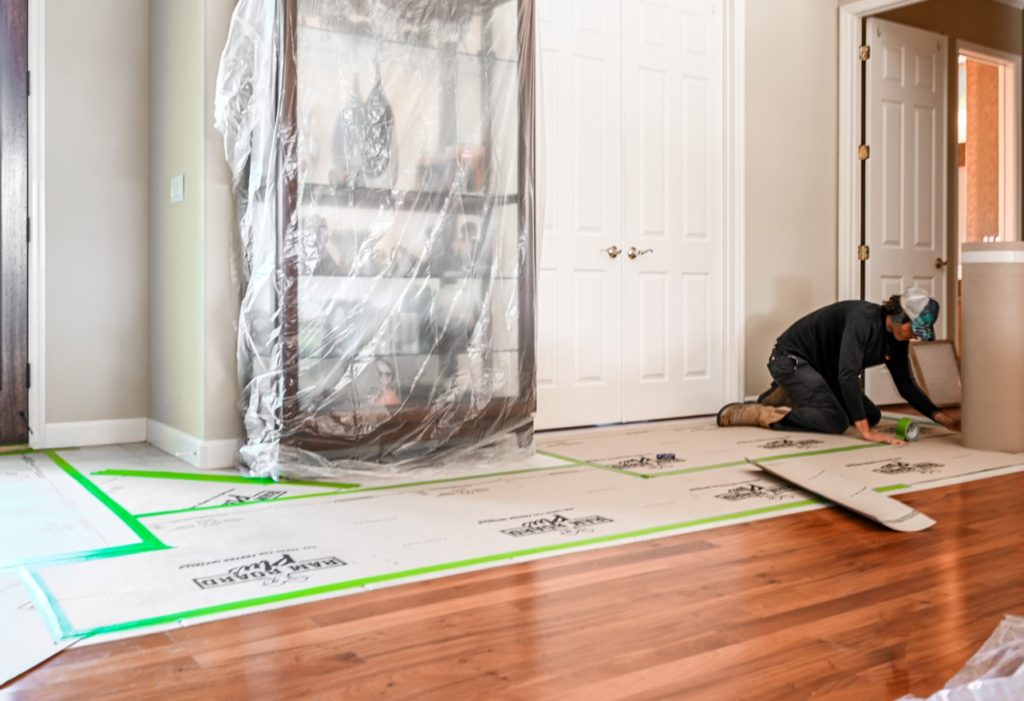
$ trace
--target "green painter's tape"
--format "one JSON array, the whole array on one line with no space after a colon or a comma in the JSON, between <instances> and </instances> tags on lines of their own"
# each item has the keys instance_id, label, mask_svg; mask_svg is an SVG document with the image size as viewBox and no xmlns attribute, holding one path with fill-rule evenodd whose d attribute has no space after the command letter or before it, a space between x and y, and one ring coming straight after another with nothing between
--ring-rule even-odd
<instances>
[{"instance_id":1,"label":"green painter's tape","mask_svg":"<svg viewBox=\"0 0 1024 701\"><path fill-rule=\"evenodd\" d=\"M464 568L573 549L606 544L701 526L740 520L778 512L827 504L822 500L811 498L795 502L779 504L728 514L698 519L575 541L508 552L371 576L279 594L242 600L224 604L82 630L73 627L56 598L35 570L25 569L26 574L32 581L30 586L43 604L43 608L59 628L57 637L64 639L111 633L177 622L187 619L209 616L245 609L327 594L371 585L428 575ZM874 489L881 492L907 488L903 483Z\"/></svg>"},{"instance_id":2,"label":"green painter's tape","mask_svg":"<svg viewBox=\"0 0 1024 701\"><path fill-rule=\"evenodd\" d=\"M178 514L183 514L247 506L264 505L285 501L343 495L348 492L341 490L313 493L309 494L295 495L263 500L194 507L136 514L136 518L150 518Z\"/></svg>"},{"instance_id":3,"label":"green painter's tape","mask_svg":"<svg viewBox=\"0 0 1024 701\"><path fill-rule=\"evenodd\" d=\"M140 542L125 545L22 559L5 562L0 562L0 570L24 567L65 564L116 557L170 548L161 541L133 515L105 493L94 483L76 469L53 450L38 451L46 454L59 468L104 505L126 526L140 538Z\"/></svg>"},{"instance_id":4,"label":"green painter's tape","mask_svg":"<svg viewBox=\"0 0 1024 701\"><path fill-rule=\"evenodd\" d=\"M761 462L767 462L829 454L880 447L886 444L872 442L847 446L796 453L782 454L757 459ZM650 475L651 478L664 477L720 468L738 466L747 464L745 460L736 461L663 472Z\"/></svg>"},{"instance_id":5,"label":"green painter's tape","mask_svg":"<svg viewBox=\"0 0 1024 701\"><path fill-rule=\"evenodd\" d=\"M546 451L537 450L536 452L543 455L568 462L578 466L588 467L612 472L618 474L623 474L632 477L646 479L650 477L649 475L633 472L620 468L586 461Z\"/></svg>"},{"instance_id":6,"label":"green painter's tape","mask_svg":"<svg viewBox=\"0 0 1024 701\"><path fill-rule=\"evenodd\" d=\"M151 542L143 542L119 546L83 551L78 551L48 556L42 556L4 562L0 562L0 570L14 569L21 567L34 567L66 564L117 557L158 550L169 549L169 547L156 540L157 545Z\"/></svg>"},{"instance_id":7,"label":"green painter's tape","mask_svg":"<svg viewBox=\"0 0 1024 701\"><path fill-rule=\"evenodd\" d=\"M667 532L823 504L818 499L807 499L801 501L775 505L729 514L646 528L628 532L539 547L524 549L376 575L284 593L249 599L83 630L74 629L56 598L35 571L29 571L60 626L62 638L91 636L177 622L182 620L218 614L316 596L382 583L440 573L452 570L586 547L645 537Z\"/></svg>"},{"instance_id":8,"label":"green painter's tape","mask_svg":"<svg viewBox=\"0 0 1024 701\"><path fill-rule=\"evenodd\" d=\"M239 475L223 475L206 473L113 469L108 469L91 473L97 476L118 476L142 478L193 481L227 483L250 484L278 484L286 486L308 486L341 489L349 489L359 487L357 483L346 483L297 480L283 480L277 481L270 478L256 477L247 477Z\"/></svg>"},{"instance_id":9,"label":"green painter's tape","mask_svg":"<svg viewBox=\"0 0 1024 701\"><path fill-rule=\"evenodd\" d=\"M310 494L287 496L269 500L242 502L243 503L205 506L137 514L137 518L147 518L220 509L250 506L302 499L349 495L355 493L392 490L401 488L422 486L528 473L535 472L553 471L579 466L574 463L568 465L505 471L423 481L321 492ZM112 474L122 471L108 470L96 474ZM330 483L315 483L323 485Z\"/></svg>"},{"instance_id":10,"label":"green painter's tape","mask_svg":"<svg viewBox=\"0 0 1024 701\"><path fill-rule=\"evenodd\" d=\"M38 577L33 574L27 567L20 567L17 571L18 576L29 595L35 609L43 618L51 637L55 641L65 638L64 631L68 629L69 624L65 617L62 621L63 612L55 603L52 597L42 584Z\"/></svg>"},{"instance_id":11,"label":"green painter's tape","mask_svg":"<svg viewBox=\"0 0 1024 701\"><path fill-rule=\"evenodd\" d=\"M167 547L142 524L139 520L106 494L94 483L61 457L55 451L47 450L45 452L51 460L102 503L141 539L142 543L148 543L156 549L163 549Z\"/></svg>"}]
</instances>

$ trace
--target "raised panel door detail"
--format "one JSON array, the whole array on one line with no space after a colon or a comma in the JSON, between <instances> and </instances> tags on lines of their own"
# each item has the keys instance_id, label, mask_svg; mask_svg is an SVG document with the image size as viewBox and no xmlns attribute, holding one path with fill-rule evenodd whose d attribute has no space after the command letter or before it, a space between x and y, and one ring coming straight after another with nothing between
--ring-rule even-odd
<instances>
[{"instance_id":1,"label":"raised panel door detail","mask_svg":"<svg viewBox=\"0 0 1024 701\"><path fill-rule=\"evenodd\" d=\"M604 217L603 176L603 158L606 145L603 138L602 125L604 94L606 79L603 62L597 60L578 57L575 62L573 87L575 96L573 118L575 137L574 160L575 164L576 194L575 203L576 231L580 233L601 234Z\"/></svg>"},{"instance_id":2,"label":"raised panel door detail","mask_svg":"<svg viewBox=\"0 0 1024 701\"><path fill-rule=\"evenodd\" d=\"M914 248L935 251L938 238L935 213L939 196L937 185L940 179L937 175L935 167L935 154L937 149L942 147L938 136L936 110L929 107L915 107L913 115L914 121L913 131L914 143L913 164L909 172L913 178L913 189L914 195L913 206L914 220L911 225Z\"/></svg>"},{"instance_id":3,"label":"raised panel door detail","mask_svg":"<svg viewBox=\"0 0 1024 701\"><path fill-rule=\"evenodd\" d=\"M708 125L708 98L706 81L692 78L685 78L682 83L683 87L683 104L685 105L683 154L685 154L684 179L684 234L687 239L705 240L709 237L708 225L708 198L709 172L708 155L710 136Z\"/></svg>"},{"instance_id":4,"label":"raised panel door detail","mask_svg":"<svg viewBox=\"0 0 1024 701\"><path fill-rule=\"evenodd\" d=\"M710 372L710 346L713 336L710 320L710 307L711 297L709 288L711 284L710 276L706 274L683 274L683 344L684 352L683 375L687 378L707 378Z\"/></svg>"},{"instance_id":5,"label":"raised panel door detail","mask_svg":"<svg viewBox=\"0 0 1024 701\"><path fill-rule=\"evenodd\" d=\"M882 162L882 185L881 189L882 227L880 244L897 248L902 245L903 203L903 104L886 101L882 107L883 130L880 136L881 148L877 156Z\"/></svg>"},{"instance_id":6,"label":"raised panel door detail","mask_svg":"<svg viewBox=\"0 0 1024 701\"><path fill-rule=\"evenodd\" d=\"M642 319L642 331L632 342L639 346L641 371L640 380L645 382L666 380L668 373L668 310L670 306L668 281L665 273L652 272L640 274L641 307L638 311Z\"/></svg>"},{"instance_id":7,"label":"raised panel door detail","mask_svg":"<svg viewBox=\"0 0 1024 701\"><path fill-rule=\"evenodd\" d=\"M637 136L641 145L640 196L643 201L641 212L641 230L645 236L661 237L665 236L667 198L666 165L667 127L666 80L665 72L643 69L639 73L641 97L641 118L636 127L641 132Z\"/></svg>"},{"instance_id":8,"label":"raised panel door detail","mask_svg":"<svg viewBox=\"0 0 1024 701\"><path fill-rule=\"evenodd\" d=\"M600 271L576 271L573 290L574 312L572 316L574 328L573 338L574 352L574 366L573 381L578 385L605 381L605 321L607 314L608 291L605 284L605 274Z\"/></svg>"}]
</instances>

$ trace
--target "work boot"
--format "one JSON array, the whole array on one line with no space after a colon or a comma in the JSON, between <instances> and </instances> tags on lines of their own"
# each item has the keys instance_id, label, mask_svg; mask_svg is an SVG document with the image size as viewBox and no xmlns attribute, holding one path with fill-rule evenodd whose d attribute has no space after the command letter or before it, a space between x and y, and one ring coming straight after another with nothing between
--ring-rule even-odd
<instances>
[{"instance_id":1,"label":"work boot","mask_svg":"<svg viewBox=\"0 0 1024 701\"><path fill-rule=\"evenodd\" d=\"M739 426L758 426L764 428L769 428L788 414L789 407L775 407L749 402L747 403L736 403L728 404L721 409L716 420L719 427Z\"/></svg>"},{"instance_id":2,"label":"work boot","mask_svg":"<svg viewBox=\"0 0 1024 701\"><path fill-rule=\"evenodd\" d=\"M785 389L780 385L775 382L773 382L770 388L764 392L758 397L757 402L763 405L773 407L792 407L793 403Z\"/></svg>"}]
</instances>

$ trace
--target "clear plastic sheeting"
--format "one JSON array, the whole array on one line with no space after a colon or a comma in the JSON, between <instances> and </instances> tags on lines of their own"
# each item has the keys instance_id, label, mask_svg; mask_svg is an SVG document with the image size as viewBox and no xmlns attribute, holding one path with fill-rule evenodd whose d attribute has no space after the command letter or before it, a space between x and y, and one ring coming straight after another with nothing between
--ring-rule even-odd
<instances>
[{"instance_id":1,"label":"clear plastic sheeting","mask_svg":"<svg viewBox=\"0 0 1024 701\"><path fill-rule=\"evenodd\" d=\"M1016 616L1006 616L990 637L959 673L947 682L945 688L924 699L908 695L897 701L1019 701L1024 698L1024 618Z\"/></svg>"},{"instance_id":2,"label":"clear plastic sheeting","mask_svg":"<svg viewBox=\"0 0 1024 701\"><path fill-rule=\"evenodd\" d=\"M265 476L331 474L340 469L390 471L463 461L507 461L532 452L532 417L535 404L534 314L533 23L531 0L241 0L235 9L218 76L215 113L234 180L243 257L243 296L239 324L238 351L246 440L240 455L252 472Z\"/></svg>"}]
</instances>

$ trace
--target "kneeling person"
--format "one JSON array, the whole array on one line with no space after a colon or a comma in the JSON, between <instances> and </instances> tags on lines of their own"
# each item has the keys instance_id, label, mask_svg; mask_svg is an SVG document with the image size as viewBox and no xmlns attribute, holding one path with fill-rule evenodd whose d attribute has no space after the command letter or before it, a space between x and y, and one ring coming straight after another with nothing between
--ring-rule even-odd
<instances>
[{"instance_id":1,"label":"kneeling person","mask_svg":"<svg viewBox=\"0 0 1024 701\"><path fill-rule=\"evenodd\" d=\"M826 306L798 320L778 338L768 364L773 380L772 388L762 394L757 403L728 404L718 413L718 426L755 425L779 430L842 433L852 424L865 440L898 444L903 441L874 430L881 417L880 409L861 391L859 378L864 369L885 363L901 396L917 410L947 428L959 430L958 420L938 409L912 379L908 357L909 339L934 340L934 324L939 312L939 304L920 288L910 288L902 295L894 295L883 305L860 301L843 301Z\"/></svg>"}]
</instances>

